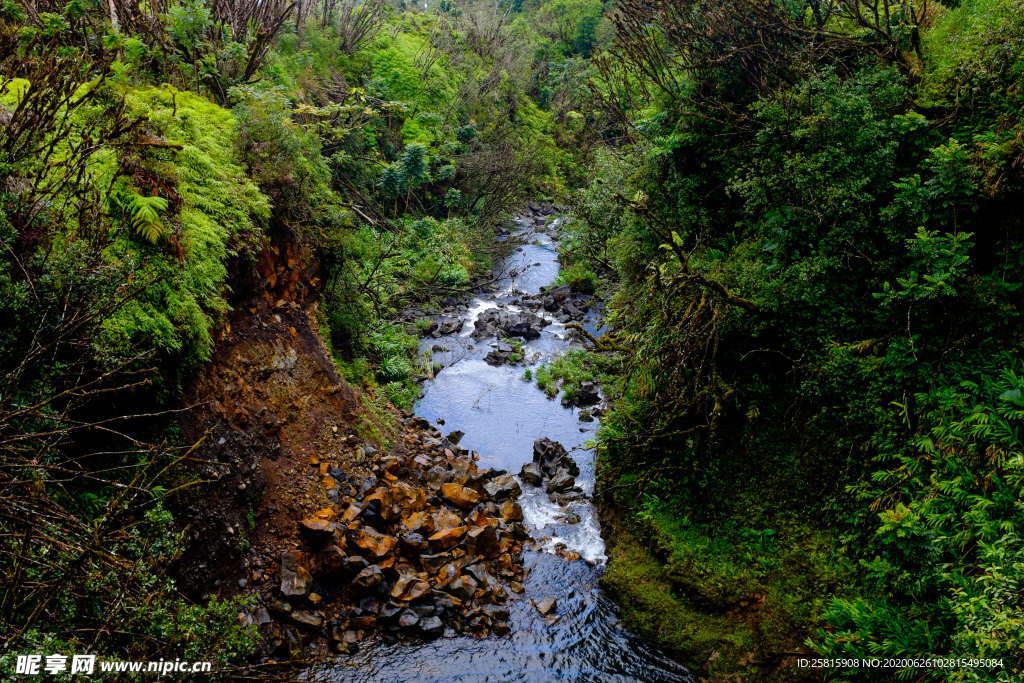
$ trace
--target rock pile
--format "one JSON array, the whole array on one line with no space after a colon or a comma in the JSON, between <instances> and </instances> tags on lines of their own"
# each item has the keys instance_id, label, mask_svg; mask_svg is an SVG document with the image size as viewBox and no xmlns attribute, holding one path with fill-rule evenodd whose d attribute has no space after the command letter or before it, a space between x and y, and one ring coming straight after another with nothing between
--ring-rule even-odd
<instances>
[{"instance_id":1,"label":"rock pile","mask_svg":"<svg viewBox=\"0 0 1024 683\"><path fill-rule=\"evenodd\" d=\"M563 285L551 288L543 288L539 294L521 298L522 305L536 312L542 309L561 322L580 321L584 319L587 311L592 302L594 293L593 285L589 280L581 279L567 285Z\"/></svg>"},{"instance_id":2,"label":"rock pile","mask_svg":"<svg viewBox=\"0 0 1024 683\"><path fill-rule=\"evenodd\" d=\"M474 323L475 329L472 334L473 338L478 340L496 336L509 337L519 337L526 340L539 338L541 329L549 325L551 322L539 315L525 311L518 312L509 310L505 308L493 308L482 311Z\"/></svg>"},{"instance_id":3,"label":"rock pile","mask_svg":"<svg viewBox=\"0 0 1024 683\"><path fill-rule=\"evenodd\" d=\"M575 388L571 395L563 397L562 403L566 405L572 405L580 407L592 406L600 402L601 399L598 386L595 382L587 380L579 383ZM588 421L585 417L581 416L581 421ZM593 410L590 414L592 420Z\"/></svg>"},{"instance_id":4,"label":"rock pile","mask_svg":"<svg viewBox=\"0 0 1024 683\"><path fill-rule=\"evenodd\" d=\"M448 315L440 315L432 318L421 318L424 322L422 326L418 329L420 336L436 338L457 333L461 330L463 323L462 318Z\"/></svg>"},{"instance_id":5,"label":"rock pile","mask_svg":"<svg viewBox=\"0 0 1024 683\"><path fill-rule=\"evenodd\" d=\"M531 201L527 205L527 209L523 217L530 219L535 225L545 225L553 215L558 214L564 210L552 205L542 205Z\"/></svg>"},{"instance_id":6,"label":"rock pile","mask_svg":"<svg viewBox=\"0 0 1024 683\"><path fill-rule=\"evenodd\" d=\"M561 444L545 437L534 441L532 462L525 464L520 473L520 477L524 483L539 487L543 486L551 501L561 506L583 498L583 491L576 486L575 477L579 475L579 468Z\"/></svg>"},{"instance_id":7,"label":"rock pile","mask_svg":"<svg viewBox=\"0 0 1024 683\"><path fill-rule=\"evenodd\" d=\"M458 447L458 432L447 438L421 418L408 418L404 442L386 456L372 452L371 476L348 482L337 472L323 472L324 484L338 491L336 504L297 521L303 545L281 553L278 586L264 601L278 623L266 621L273 647L287 649L297 635L293 629L317 631L336 651L349 652L371 633L434 638L448 630L480 636L507 631L509 592L522 592L525 573L522 563L523 541L528 538L517 499L521 492L517 480L505 472L477 467L476 454Z\"/></svg>"},{"instance_id":8,"label":"rock pile","mask_svg":"<svg viewBox=\"0 0 1024 683\"><path fill-rule=\"evenodd\" d=\"M490 365L496 366L519 363L525 359L523 348L520 342L514 344L500 340L491 344L492 349L487 354L484 359Z\"/></svg>"}]
</instances>

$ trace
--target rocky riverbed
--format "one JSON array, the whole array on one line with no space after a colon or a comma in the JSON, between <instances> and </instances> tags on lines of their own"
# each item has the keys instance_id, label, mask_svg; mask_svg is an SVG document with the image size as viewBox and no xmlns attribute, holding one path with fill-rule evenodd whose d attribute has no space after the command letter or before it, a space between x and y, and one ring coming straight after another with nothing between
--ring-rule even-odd
<instances>
[{"instance_id":1,"label":"rocky riverbed","mask_svg":"<svg viewBox=\"0 0 1024 683\"><path fill-rule=\"evenodd\" d=\"M322 629L334 652L352 652L370 635L382 633L391 636L433 638L446 634L466 633L478 636L508 632L508 593L523 593L522 542L528 538L518 502L520 487L515 478L499 470L478 467L475 454L458 446L458 435L445 435L421 418L407 417L402 438L389 454L377 453L373 447L362 445L363 457L372 460L367 476L346 482L341 472L311 457L310 466L318 468L336 503L298 521L301 547L281 552L278 597L269 600L267 613L259 613L258 622L277 616L278 621L309 629ZM272 623L267 633L275 650L290 645L287 627Z\"/></svg>"},{"instance_id":2,"label":"rocky riverbed","mask_svg":"<svg viewBox=\"0 0 1024 683\"><path fill-rule=\"evenodd\" d=\"M454 430L460 446L478 457L471 460L479 471L509 472L454 483L472 488L479 497L472 509L458 505L441 490L436 496L461 517L458 527L480 528L479 514L498 520L494 528L512 543L521 544L522 577L501 573L503 564L466 543L445 551L478 561L505 591L479 594L481 600L451 612L445 638L368 639L361 648L307 671L308 678L343 681L610 680L691 680L685 669L622 629L613 605L597 585L604 559L604 546L591 496L594 483L594 458L587 445L598 425L591 410L551 400L523 375L571 348L578 329L596 334L600 326L600 309L585 283L552 286L559 269L556 246L561 219L552 207L533 206L508 232L509 254L490 282L468 300L447 299L441 311L409 311L405 317L409 328L423 335L420 351L431 371L413 418L420 429ZM599 388L590 383L575 401L592 406L600 402ZM488 615L486 628L473 629L476 612ZM403 633L400 625L385 625L383 633Z\"/></svg>"}]
</instances>

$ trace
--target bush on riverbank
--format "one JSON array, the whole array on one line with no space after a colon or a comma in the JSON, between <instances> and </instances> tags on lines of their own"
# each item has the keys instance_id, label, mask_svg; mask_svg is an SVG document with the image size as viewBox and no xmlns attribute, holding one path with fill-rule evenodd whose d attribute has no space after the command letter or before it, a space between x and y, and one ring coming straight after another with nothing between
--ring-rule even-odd
<instances>
[{"instance_id":1,"label":"bush on riverbank","mask_svg":"<svg viewBox=\"0 0 1024 683\"><path fill-rule=\"evenodd\" d=\"M627 350L614 404L600 432L601 488L639 542L614 553L608 580L625 593L625 613L679 650L708 653L714 638L682 627L656 630L660 611L677 616L686 606L721 639L721 656L708 669L789 677L783 652L802 650L836 656L1003 656L1008 677L1024 660L1014 629L1021 609L1011 590L1019 561L1020 442L1020 380L1022 222L1014 208L1024 194L1019 168L1022 16L1020 0L969 2L891 18L900 32L869 24L853 30L837 4L830 15L729 2L715 12L676 3L622 3L613 18L617 41L601 71L607 106L591 114L623 137L593 155L596 179L576 192L567 256L610 278L612 341ZM763 627L752 628L748 613L729 606L745 593L765 596ZM658 579L647 592L629 581L634 570ZM644 28L656 25L662 51L649 51ZM735 647L753 644L755 665ZM830 568L829 553L850 561Z\"/></svg>"}]
</instances>

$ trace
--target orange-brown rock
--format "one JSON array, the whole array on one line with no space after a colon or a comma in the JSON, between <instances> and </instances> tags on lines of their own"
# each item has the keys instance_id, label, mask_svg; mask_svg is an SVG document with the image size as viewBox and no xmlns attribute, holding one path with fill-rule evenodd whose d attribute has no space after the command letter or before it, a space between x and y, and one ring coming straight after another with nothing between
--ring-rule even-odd
<instances>
[{"instance_id":1,"label":"orange-brown rock","mask_svg":"<svg viewBox=\"0 0 1024 683\"><path fill-rule=\"evenodd\" d=\"M466 535L471 551L485 557L490 557L498 551L498 536L495 527L491 526L475 526L468 531Z\"/></svg>"},{"instance_id":2,"label":"orange-brown rock","mask_svg":"<svg viewBox=\"0 0 1024 683\"><path fill-rule=\"evenodd\" d=\"M477 582L469 576L462 575L457 577L447 584L446 590L453 595L464 601L472 600L477 589Z\"/></svg>"},{"instance_id":3,"label":"orange-brown rock","mask_svg":"<svg viewBox=\"0 0 1024 683\"><path fill-rule=\"evenodd\" d=\"M422 511L418 512L414 512L403 519L402 524L409 532L432 533L434 526L433 521L427 513Z\"/></svg>"},{"instance_id":4,"label":"orange-brown rock","mask_svg":"<svg viewBox=\"0 0 1024 683\"><path fill-rule=\"evenodd\" d=\"M392 551L397 543L397 538L379 533L368 527L362 527L354 531L353 543L367 554L373 557L378 558L384 557Z\"/></svg>"},{"instance_id":5,"label":"orange-brown rock","mask_svg":"<svg viewBox=\"0 0 1024 683\"><path fill-rule=\"evenodd\" d=\"M498 527L502 521L497 518L488 516L481 511L477 511L475 515L471 518L471 523L477 526L487 526Z\"/></svg>"},{"instance_id":6,"label":"orange-brown rock","mask_svg":"<svg viewBox=\"0 0 1024 683\"><path fill-rule=\"evenodd\" d=\"M396 599L405 601L414 600L424 595L430 590L430 586L428 582L415 576L407 574L402 574L398 579L392 588L390 595Z\"/></svg>"},{"instance_id":7,"label":"orange-brown rock","mask_svg":"<svg viewBox=\"0 0 1024 683\"><path fill-rule=\"evenodd\" d=\"M382 570L377 565L370 565L361 571L353 580L353 585L365 589L369 589L375 587L380 584L383 578Z\"/></svg>"},{"instance_id":8,"label":"orange-brown rock","mask_svg":"<svg viewBox=\"0 0 1024 683\"><path fill-rule=\"evenodd\" d=\"M497 564L499 572L504 576L514 576L516 567L512 555L508 553L503 553L498 558Z\"/></svg>"},{"instance_id":9,"label":"orange-brown rock","mask_svg":"<svg viewBox=\"0 0 1024 683\"><path fill-rule=\"evenodd\" d=\"M442 496L451 503L461 508L467 509L472 507L480 501L481 496L477 491L461 485L453 483L447 483L442 485L441 490Z\"/></svg>"},{"instance_id":10,"label":"orange-brown rock","mask_svg":"<svg viewBox=\"0 0 1024 683\"><path fill-rule=\"evenodd\" d=\"M451 548L459 543L468 530L467 526L458 526L443 529L430 536L428 540L435 550L446 550Z\"/></svg>"},{"instance_id":11,"label":"orange-brown rock","mask_svg":"<svg viewBox=\"0 0 1024 683\"><path fill-rule=\"evenodd\" d=\"M339 545L335 544L329 544L316 557L320 571L329 574L334 574L342 571L344 567L345 553Z\"/></svg>"},{"instance_id":12,"label":"orange-brown rock","mask_svg":"<svg viewBox=\"0 0 1024 683\"><path fill-rule=\"evenodd\" d=\"M434 512L432 515L435 529L438 530L462 525L462 521L461 517L450 510L443 507Z\"/></svg>"},{"instance_id":13,"label":"orange-brown rock","mask_svg":"<svg viewBox=\"0 0 1024 683\"><path fill-rule=\"evenodd\" d=\"M397 504L401 505L403 510L416 512L423 510L426 506L426 494L423 489L410 486L400 482L391 489L392 493L392 501Z\"/></svg>"},{"instance_id":14,"label":"orange-brown rock","mask_svg":"<svg viewBox=\"0 0 1024 683\"><path fill-rule=\"evenodd\" d=\"M307 558L304 552L298 551L287 551L282 553L280 565L280 590L286 596L301 596L307 594L313 578L307 568Z\"/></svg>"},{"instance_id":15,"label":"orange-brown rock","mask_svg":"<svg viewBox=\"0 0 1024 683\"><path fill-rule=\"evenodd\" d=\"M511 501L504 501L500 507L500 513L503 518L510 521L523 521L524 517L521 507L517 502Z\"/></svg>"},{"instance_id":16,"label":"orange-brown rock","mask_svg":"<svg viewBox=\"0 0 1024 683\"><path fill-rule=\"evenodd\" d=\"M321 543L331 538L336 527L334 523L327 520L316 517L304 519L299 522L301 531L311 539L316 542Z\"/></svg>"}]
</instances>

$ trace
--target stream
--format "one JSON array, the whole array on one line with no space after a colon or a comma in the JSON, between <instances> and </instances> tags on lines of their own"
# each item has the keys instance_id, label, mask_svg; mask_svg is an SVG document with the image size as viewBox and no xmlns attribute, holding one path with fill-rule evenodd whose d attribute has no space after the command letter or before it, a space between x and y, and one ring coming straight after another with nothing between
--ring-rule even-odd
<instances>
[{"instance_id":1,"label":"stream","mask_svg":"<svg viewBox=\"0 0 1024 683\"><path fill-rule=\"evenodd\" d=\"M316 679L338 681L540 681L544 680L627 681L694 681L686 669L623 628L613 603L597 584L606 556L596 511L588 498L562 507L551 502L542 489L521 483L524 521L536 544L524 554L528 571L524 594L509 600L511 633L485 638L447 637L424 643L370 643L356 655L339 659L317 672ZM457 311L463 323L459 332L423 340L420 352L444 368L427 381L414 411L444 431L465 431L460 446L480 452L480 466L505 469L516 475L532 457L533 441L545 436L564 445L581 469L576 484L590 495L594 486L594 455L585 445L595 437L598 421L580 421L580 411L548 398L533 382L524 380L524 372L550 361L574 345L564 325L542 311L538 312L552 321L538 338L525 343L523 364L492 366L483 360L496 340L472 338L476 318L485 310L503 305L515 313L516 294L535 294L555 280L559 270L555 232L562 218L550 217L545 224L524 215L508 238L518 243L496 273L496 280ZM533 604L549 597L558 600L553 616L543 617ZM599 312L589 311L583 326L593 333L600 328ZM584 559L567 561L553 553L559 543Z\"/></svg>"}]
</instances>

